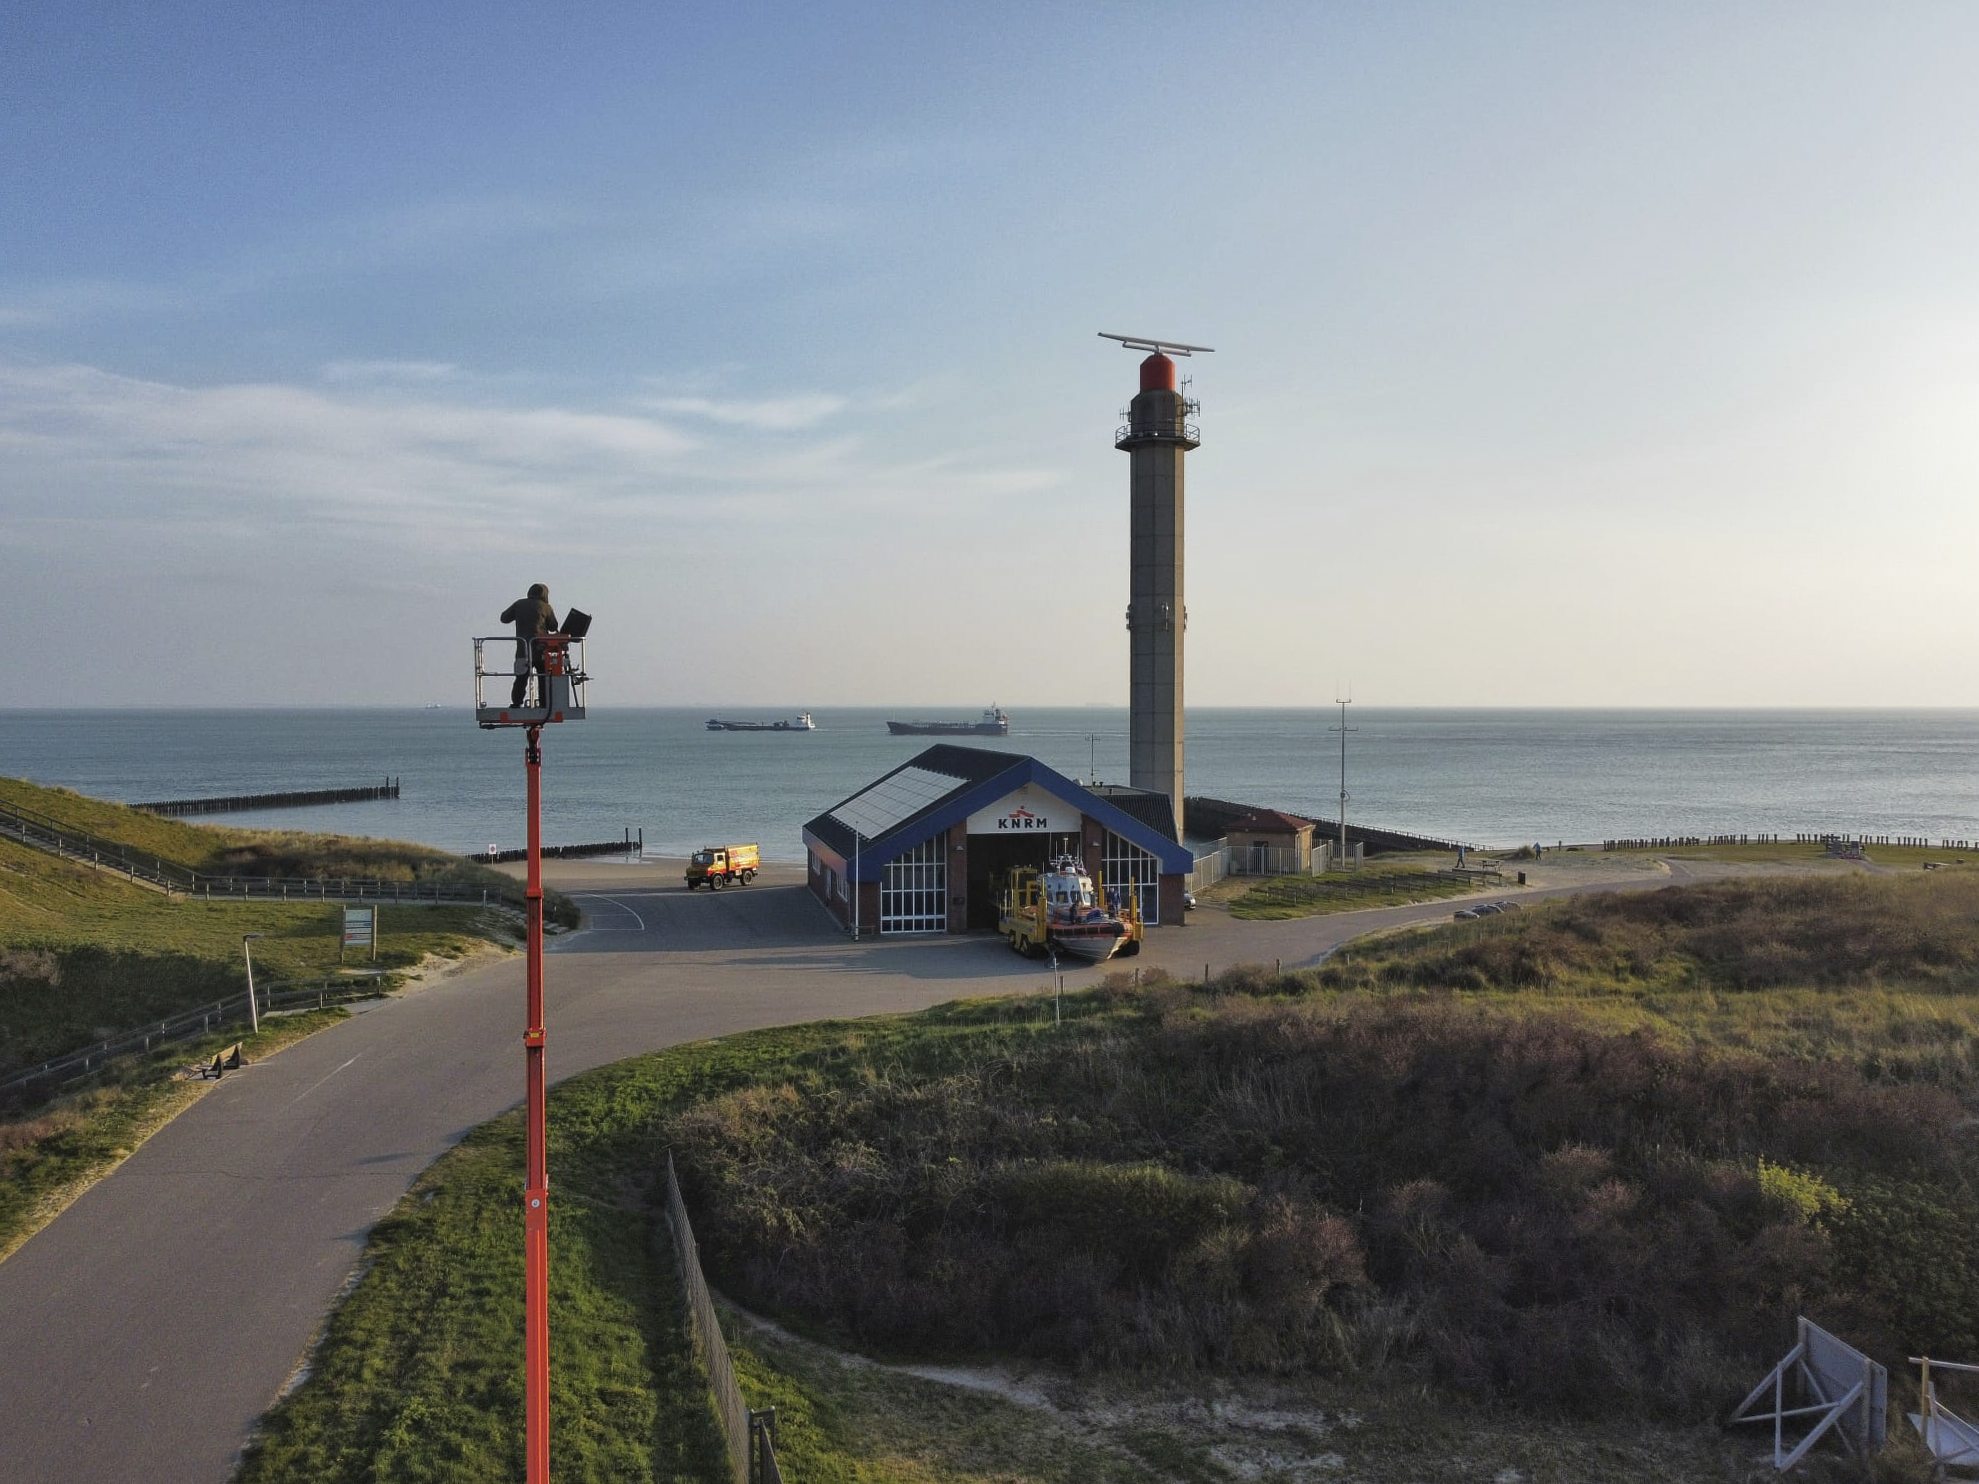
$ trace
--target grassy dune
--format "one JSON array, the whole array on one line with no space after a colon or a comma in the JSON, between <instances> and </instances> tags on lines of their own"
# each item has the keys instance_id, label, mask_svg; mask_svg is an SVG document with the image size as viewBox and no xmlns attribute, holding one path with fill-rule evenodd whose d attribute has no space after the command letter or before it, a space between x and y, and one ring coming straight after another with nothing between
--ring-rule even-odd
<instances>
[{"instance_id":1,"label":"grassy dune","mask_svg":"<svg viewBox=\"0 0 1979 1484\"><path fill-rule=\"evenodd\" d=\"M749 1400L782 1407L792 1476L810 1480L1286 1478L1319 1457L1338 1479L1518 1474L1529 1481L1742 1477L1751 1448L1711 1424L1778 1355L1800 1311L1829 1323L1895 1366L1909 1353L1979 1356L1979 1175L1971 1113L1979 1088L1979 884L1933 876L1760 881L1579 901L1349 949L1316 973L1232 972L1210 986L1124 979L1068 1000L1062 1028L1032 999L967 1002L912 1016L757 1033L629 1061L569 1082L552 1095L559 1463L573 1478L714 1476L700 1394L681 1375L678 1295L654 1258L653 1181L665 1148L675 1151L715 1285L797 1333L734 1332ZM472 1478L518 1457L520 1318L515 1125L508 1119L437 1164L374 1249L374 1268L334 1321L314 1378L277 1409L245 1479ZM884 1367L908 1362L1036 1368L1046 1401L959 1392ZM1877 1477L1913 1477L1903 1437Z\"/></svg>"},{"instance_id":2,"label":"grassy dune","mask_svg":"<svg viewBox=\"0 0 1979 1484\"><path fill-rule=\"evenodd\" d=\"M204 1002L238 995L246 986L241 939L250 932L265 935L254 947L260 985L318 979L338 972L342 904L178 900L115 877L0 840L0 1071L33 1063ZM477 907L382 908L378 968L409 969L431 956L458 958L476 942L513 936L506 924Z\"/></svg>"},{"instance_id":3,"label":"grassy dune","mask_svg":"<svg viewBox=\"0 0 1979 1484\"><path fill-rule=\"evenodd\" d=\"M437 849L405 842L290 831L271 831L182 822L57 788L48 788L16 779L0 778L0 806L15 806L54 820L69 829L105 839L172 865L210 875L368 879L404 884L448 883L487 888L491 899L520 904L520 886L514 878ZM579 920L574 904L553 891L544 900L548 919L572 927Z\"/></svg>"},{"instance_id":4,"label":"grassy dune","mask_svg":"<svg viewBox=\"0 0 1979 1484\"><path fill-rule=\"evenodd\" d=\"M813 1484L924 1484L928 1481L1296 1479L1321 1463L1326 1478L1496 1477L1512 1469L1531 1484L1610 1484L1647 1478L1739 1478L1711 1429L1531 1415L1446 1394L1428 1407L1417 1373L1372 1356L1331 1376L1282 1372L1233 1380L1204 1371L1058 1370L1045 1407L943 1385L739 1322L729 1332L748 1402L781 1408L786 1476ZM1169 987L1151 1004L1123 993L1068 997L1069 1024L1054 1029L1047 1001L969 1002L914 1016L763 1032L635 1059L571 1080L551 1093L553 1465L559 1479L722 1479L705 1389L688 1368L683 1316L652 1199L656 1157L672 1122L797 1077L845 1092L934 1072L992 1084L1051 1048L1079 1049L1198 995ZM243 1484L298 1478L341 1484L391 1477L465 1482L519 1474L521 1455L520 1127L513 1115L488 1125L436 1164L373 1237L364 1278L333 1317L308 1380L273 1409L239 1476ZM711 1232L717 1218L697 1200L695 1220Z\"/></svg>"},{"instance_id":5,"label":"grassy dune","mask_svg":"<svg viewBox=\"0 0 1979 1484\"><path fill-rule=\"evenodd\" d=\"M1739 844L1678 846L1647 850L1618 851L1611 854L1754 864L1786 864L1800 866L1832 864L1839 869L1847 869L1819 843L1783 841ZM1918 871L1928 863L1935 869L1979 872L1979 854L1936 846L1866 846L1867 861L1876 870ZM1509 855L1507 859L1529 859L1529 849ZM1605 854L1596 847L1589 854Z\"/></svg>"},{"instance_id":6,"label":"grassy dune","mask_svg":"<svg viewBox=\"0 0 1979 1484\"><path fill-rule=\"evenodd\" d=\"M238 996L247 986L241 940L253 933L258 988L319 981L338 973L342 903L177 899L117 877L0 839L0 1074L40 1062L197 1006ZM237 1025L211 1039L118 1059L81 1087L16 1109L0 1123L0 1257L10 1251L199 1094L175 1074L206 1050L244 1035ZM56 818L69 827L202 871L266 868L281 874L385 875L408 882L471 867L423 847L309 836L265 836L186 825L63 791L0 779L0 800ZM513 941L513 923L498 912L474 907L393 907L381 907L379 955L361 966L386 970L383 986L431 959L458 959L482 943ZM276 1019L249 1043L249 1056L265 1055L343 1015L335 1011Z\"/></svg>"},{"instance_id":7,"label":"grassy dune","mask_svg":"<svg viewBox=\"0 0 1979 1484\"><path fill-rule=\"evenodd\" d=\"M1979 1067L1973 1008L1979 1003L1979 875L1921 874L1892 878L1850 873L1836 876L1759 878L1670 891L1586 896L1532 911L1347 946L1318 973L1317 985L1329 992L1435 992L1478 1001L1558 1005L1613 1029L1641 1029L1710 1047L1851 1064L1873 1081L1937 1083L1970 1099Z\"/></svg>"},{"instance_id":8,"label":"grassy dune","mask_svg":"<svg viewBox=\"0 0 1979 1484\"><path fill-rule=\"evenodd\" d=\"M238 994L246 986L241 941L250 932L264 935L254 948L258 979L264 985L321 978L339 968L342 903L178 899L94 869L0 839L0 1072L46 1058L200 1003ZM514 879L428 848L396 842L223 829L165 819L63 790L0 778L0 804L23 807L78 830L170 863L209 873L370 877L409 883L443 880L490 885L499 899L520 891ZM378 968L403 971L432 957L457 958L479 941L513 941L513 926L475 907L381 907ZM545 904L550 919L576 923L575 905L557 895Z\"/></svg>"},{"instance_id":9,"label":"grassy dune","mask_svg":"<svg viewBox=\"0 0 1979 1484\"><path fill-rule=\"evenodd\" d=\"M1235 889L1228 894L1231 916L1248 920L1281 920L1330 913L1437 900L1470 894L1480 889L1463 879L1421 867L1389 867L1327 873L1316 876L1275 876L1241 880L1226 879ZM1215 891L1221 894L1225 889L1221 883Z\"/></svg>"}]
</instances>

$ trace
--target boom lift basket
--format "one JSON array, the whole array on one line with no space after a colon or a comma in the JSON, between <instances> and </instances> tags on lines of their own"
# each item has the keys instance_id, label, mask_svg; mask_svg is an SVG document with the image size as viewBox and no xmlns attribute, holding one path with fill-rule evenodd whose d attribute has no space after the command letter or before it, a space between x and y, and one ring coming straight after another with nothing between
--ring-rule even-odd
<instances>
[{"instance_id":1,"label":"boom lift basket","mask_svg":"<svg viewBox=\"0 0 1979 1484\"><path fill-rule=\"evenodd\" d=\"M511 635L474 637L476 718L482 729L534 726L585 719L585 688L588 680L583 661L583 631L589 627L589 618L573 611L564 631L531 639L519 639ZM519 679L525 682L521 705L510 704L513 687Z\"/></svg>"}]
</instances>

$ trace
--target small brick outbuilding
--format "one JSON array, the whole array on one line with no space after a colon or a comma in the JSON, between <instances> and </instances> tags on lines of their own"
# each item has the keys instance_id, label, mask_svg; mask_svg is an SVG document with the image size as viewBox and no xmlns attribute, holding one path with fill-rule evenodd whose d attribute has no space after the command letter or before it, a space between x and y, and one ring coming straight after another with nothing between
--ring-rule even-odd
<instances>
[{"instance_id":1,"label":"small brick outbuilding","mask_svg":"<svg viewBox=\"0 0 1979 1484\"><path fill-rule=\"evenodd\" d=\"M1259 810L1231 823L1224 832L1233 872L1250 875L1275 874L1308 874L1312 869L1314 822L1276 810Z\"/></svg>"}]
</instances>

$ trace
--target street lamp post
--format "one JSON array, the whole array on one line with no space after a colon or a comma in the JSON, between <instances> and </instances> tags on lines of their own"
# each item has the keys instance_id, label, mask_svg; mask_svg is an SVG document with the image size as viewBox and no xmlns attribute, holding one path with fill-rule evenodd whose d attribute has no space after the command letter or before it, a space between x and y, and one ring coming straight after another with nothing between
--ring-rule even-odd
<instances>
[{"instance_id":1,"label":"street lamp post","mask_svg":"<svg viewBox=\"0 0 1979 1484\"><path fill-rule=\"evenodd\" d=\"M1347 707L1352 704L1351 694L1346 700L1335 699L1341 710L1341 720L1339 726L1328 729L1340 733L1339 836L1339 868L1345 870L1349 864L1347 853L1347 825L1346 816L1349 797L1346 785L1346 765L1347 735L1358 729L1347 726Z\"/></svg>"},{"instance_id":2,"label":"street lamp post","mask_svg":"<svg viewBox=\"0 0 1979 1484\"><path fill-rule=\"evenodd\" d=\"M252 933L243 935L243 952L246 968L252 1032L258 1034L259 1027L255 988L253 978L251 954L249 943L253 940L262 938L266 935L262 933Z\"/></svg>"}]
</instances>

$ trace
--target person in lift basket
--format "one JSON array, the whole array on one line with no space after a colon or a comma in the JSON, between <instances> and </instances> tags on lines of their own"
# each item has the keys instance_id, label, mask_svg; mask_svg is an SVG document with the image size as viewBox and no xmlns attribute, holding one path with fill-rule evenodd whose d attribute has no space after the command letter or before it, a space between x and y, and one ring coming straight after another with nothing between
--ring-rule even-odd
<instances>
[{"instance_id":1,"label":"person in lift basket","mask_svg":"<svg viewBox=\"0 0 1979 1484\"><path fill-rule=\"evenodd\" d=\"M540 638L558 631L558 617L549 602L549 593L546 585L539 583L530 586L526 597L509 605L500 616L500 623L513 622L517 639L516 658L516 678L512 688L511 707L520 708L523 704L531 673L538 677L538 705L547 704L547 690L542 678L545 668L545 654Z\"/></svg>"}]
</instances>

